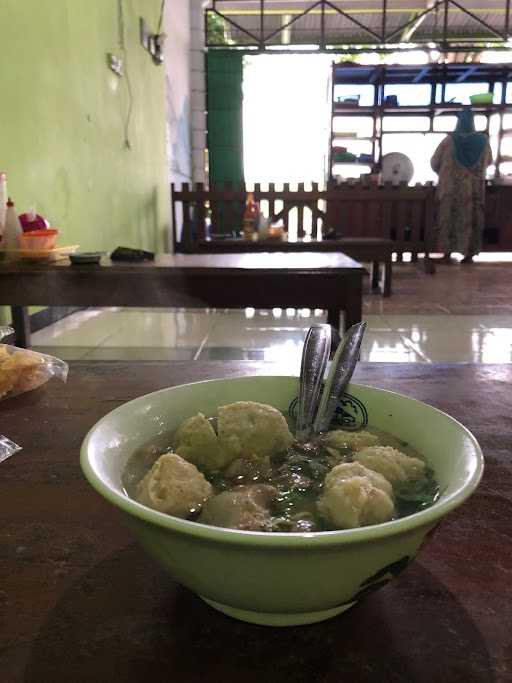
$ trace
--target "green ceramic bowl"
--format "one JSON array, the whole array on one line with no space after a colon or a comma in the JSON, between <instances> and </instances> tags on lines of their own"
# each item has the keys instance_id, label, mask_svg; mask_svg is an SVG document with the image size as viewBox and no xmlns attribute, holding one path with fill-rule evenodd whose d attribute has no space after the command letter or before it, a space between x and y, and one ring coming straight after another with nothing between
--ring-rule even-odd
<instances>
[{"instance_id":1,"label":"green ceramic bowl","mask_svg":"<svg viewBox=\"0 0 512 683\"><path fill-rule=\"evenodd\" d=\"M184 419L200 411L213 416L220 405L240 400L266 402L285 412L298 394L298 378L264 376L202 382L165 389L128 402L107 415L92 428L82 445L81 465L86 478L101 495L126 514L126 520L147 552L165 567L176 580L199 595L214 608L241 620L262 624L283 626L311 623L329 618L346 610L365 594L376 589L398 574L415 556L428 535L445 515L466 500L477 487L483 471L483 457L477 441L465 427L444 413L428 405L395 393L355 384L350 385L349 392L367 408L370 425L388 432L412 444L429 461L442 488L442 496L431 508L395 521L354 530L294 534L249 532L212 527L166 515L152 510L126 497L122 491L121 476L127 460L137 447L166 432L174 430ZM354 403L356 414L363 408Z\"/></svg>"}]
</instances>

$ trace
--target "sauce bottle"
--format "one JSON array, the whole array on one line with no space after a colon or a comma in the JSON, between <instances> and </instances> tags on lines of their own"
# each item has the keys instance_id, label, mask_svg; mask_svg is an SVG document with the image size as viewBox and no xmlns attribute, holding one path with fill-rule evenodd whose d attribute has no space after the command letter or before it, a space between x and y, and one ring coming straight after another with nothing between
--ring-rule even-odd
<instances>
[{"instance_id":1,"label":"sauce bottle","mask_svg":"<svg viewBox=\"0 0 512 683\"><path fill-rule=\"evenodd\" d=\"M2 244L3 249L8 252L12 252L17 250L20 248L18 239L22 232L21 226L14 204L9 197L7 204L7 208L5 216L5 223Z\"/></svg>"},{"instance_id":2,"label":"sauce bottle","mask_svg":"<svg viewBox=\"0 0 512 683\"><path fill-rule=\"evenodd\" d=\"M243 237L246 239L252 240L257 227L257 223L259 215L259 205L255 202L253 193L249 192L247 195L246 205L243 217Z\"/></svg>"}]
</instances>

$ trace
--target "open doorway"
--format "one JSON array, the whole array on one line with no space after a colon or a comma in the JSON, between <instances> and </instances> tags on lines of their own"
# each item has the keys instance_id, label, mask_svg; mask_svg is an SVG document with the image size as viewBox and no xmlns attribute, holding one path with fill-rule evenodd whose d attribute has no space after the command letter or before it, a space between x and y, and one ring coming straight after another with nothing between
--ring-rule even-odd
<instances>
[{"instance_id":1,"label":"open doorway","mask_svg":"<svg viewBox=\"0 0 512 683\"><path fill-rule=\"evenodd\" d=\"M246 56L244 62L243 91L243 127L244 175L247 183L279 183L316 182L323 184L326 178L330 118L330 67L332 56L322 54L263 55Z\"/></svg>"}]
</instances>

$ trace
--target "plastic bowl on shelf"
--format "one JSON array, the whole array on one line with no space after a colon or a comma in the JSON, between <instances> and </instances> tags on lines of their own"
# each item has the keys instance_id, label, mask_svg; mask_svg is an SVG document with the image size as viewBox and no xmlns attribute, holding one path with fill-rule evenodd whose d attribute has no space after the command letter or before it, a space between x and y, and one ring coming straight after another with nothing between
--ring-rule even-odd
<instances>
[{"instance_id":1,"label":"plastic bowl on shelf","mask_svg":"<svg viewBox=\"0 0 512 683\"><path fill-rule=\"evenodd\" d=\"M50 250L55 247L58 234L58 229L47 229L45 230L38 230L22 233L18 238L20 249L29 251Z\"/></svg>"},{"instance_id":2,"label":"plastic bowl on shelf","mask_svg":"<svg viewBox=\"0 0 512 683\"><path fill-rule=\"evenodd\" d=\"M488 92L479 94L471 95L469 99L470 99L471 104L479 105L489 104L493 104L493 93Z\"/></svg>"}]
</instances>

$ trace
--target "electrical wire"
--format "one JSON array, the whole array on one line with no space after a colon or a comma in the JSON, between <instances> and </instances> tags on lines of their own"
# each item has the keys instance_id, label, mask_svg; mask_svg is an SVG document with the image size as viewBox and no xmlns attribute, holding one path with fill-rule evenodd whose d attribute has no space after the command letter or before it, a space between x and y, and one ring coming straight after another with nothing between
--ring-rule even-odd
<instances>
[{"instance_id":1,"label":"electrical wire","mask_svg":"<svg viewBox=\"0 0 512 683\"><path fill-rule=\"evenodd\" d=\"M130 125L133 109L134 100L132 87L128 67L127 48L126 50L125 34L124 11L123 0L118 0L118 44L120 49L124 55L124 63L125 67L124 72L126 81L128 96L128 109L125 121L124 130L124 144L126 148L131 149L132 145L129 137ZM157 33L160 34L163 22L166 0L161 0L160 12Z\"/></svg>"},{"instance_id":2,"label":"electrical wire","mask_svg":"<svg viewBox=\"0 0 512 683\"><path fill-rule=\"evenodd\" d=\"M129 135L131 118L133 109L133 92L131 84L128 66L127 52L125 38L124 8L123 4L123 0L118 0L118 45L124 56L124 72L128 95L128 107L124 127L124 144L127 149L131 149L132 146Z\"/></svg>"},{"instance_id":3,"label":"electrical wire","mask_svg":"<svg viewBox=\"0 0 512 683\"><path fill-rule=\"evenodd\" d=\"M120 49L123 50L125 49L124 28L124 19L123 4L123 0L118 0L118 44Z\"/></svg>"},{"instance_id":4,"label":"electrical wire","mask_svg":"<svg viewBox=\"0 0 512 683\"><path fill-rule=\"evenodd\" d=\"M131 119L133 108L133 93L130 80L129 73L127 67L125 67L125 75L129 100L128 109L126 118L125 122L124 135L125 136L124 143L127 149L131 149L132 145L129 136L129 131ZM126 59L125 64L126 66Z\"/></svg>"},{"instance_id":5,"label":"electrical wire","mask_svg":"<svg viewBox=\"0 0 512 683\"><path fill-rule=\"evenodd\" d=\"M159 20L158 23L157 34L160 34L161 32L163 21L165 6L166 0L161 0L161 4Z\"/></svg>"}]
</instances>

